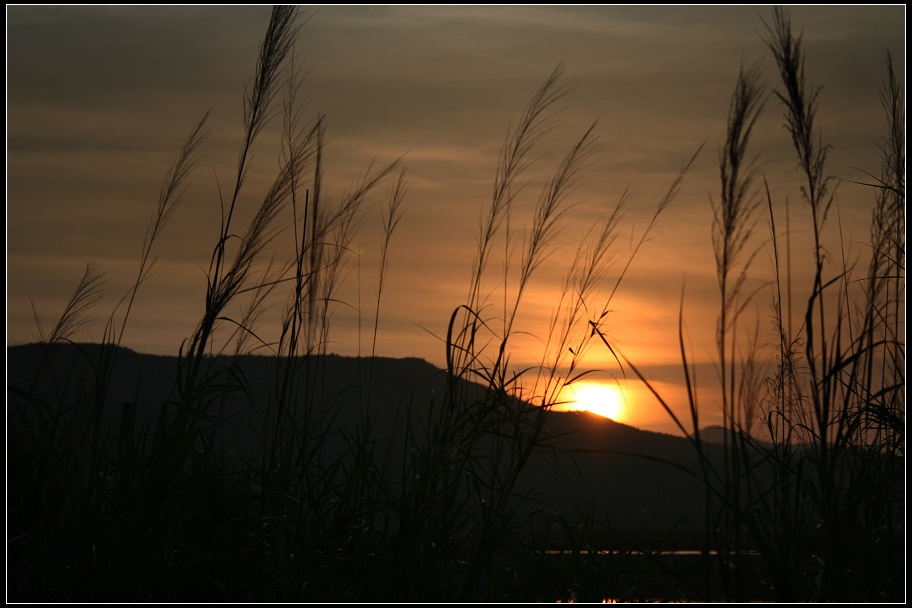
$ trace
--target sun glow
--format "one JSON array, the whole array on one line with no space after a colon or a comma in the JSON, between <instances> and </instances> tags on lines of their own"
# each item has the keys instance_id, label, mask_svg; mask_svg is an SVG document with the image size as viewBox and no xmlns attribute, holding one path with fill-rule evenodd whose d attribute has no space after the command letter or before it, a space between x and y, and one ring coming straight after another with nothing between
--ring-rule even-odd
<instances>
[{"instance_id":1,"label":"sun glow","mask_svg":"<svg viewBox=\"0 0 912 608\"><path fill-rule=\"evenodd\" d=\"M564 397L567 401L568 409L588 411L617 421L623 420L626 410L624 396L620 388L614 385L592 382L578 382L564 389Z\"/></svg>"}]
</instances>

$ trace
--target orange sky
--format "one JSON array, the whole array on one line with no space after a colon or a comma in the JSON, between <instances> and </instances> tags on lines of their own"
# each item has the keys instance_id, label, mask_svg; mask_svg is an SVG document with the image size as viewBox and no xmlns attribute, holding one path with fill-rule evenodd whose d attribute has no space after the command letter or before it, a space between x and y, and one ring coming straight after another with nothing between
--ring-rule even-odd
<instances>
[{"instance_id":1,"label":"orange sky","mask_svg":"<svg viewBox=\"0 0 912 608\"><path fill-rule=\"evenodd\" d=\"M705 141L705 146L677 199L643 246L610 305L604 326L614 343L678 404L682 393L677 325L683 289L685 328L697 363L707 424L715 417L714 332L719 300L712 254L710 199L719 192L718 157L730 98L741 63L760 66L768 88L776 88L775 65L761 38L769 7L321 7L312 11L298 46L300 64L309 68L307 115L327 114L326 191L337 199L373 162L378 165L402 156L410 179L406 214L393 239L379 323L378 354L418 357L443 366L446 322L467 294L479 215L490 198L500 145L532 95L561 60L571 89L556 107L550 130L524 179L511 228L527 230L540 187L571 144L597 118L597 146L573 193L573 211L529 290L517 321L512 362L523 367L540 362L544 337L564 274L581 236L630 188L630 208L614 248L618 262L590 304L597 315L650 214L683 162ZM140 295L123 343L141 352L175 355L201 314L208 260L218 228L218 184L230 182L240 139L242 91L253 73L256 48L269 17L268 7L7 7L7 344L30 342L36 334L31 304L46 324L59 314L89 259L103 266L110 295L97 310L98 321L80 339L100 339L104 320L135 277L140 247L163 178L187 132L205 111L212 108L207 154L189 183L185 198L159 244L159 261ZM830 173L842 179L837 202L849 259L863 259L873 194L855 183L880 170L876 145L886 132L879 96L888 48L905 82L905 6L794 7L791 22L804 32L808 80L821 88L819 120L825 142L831 144ZM365 216L333 322L328 351L351 355L369 350L377 276L380 216L378 208ZM791 200L797 300L809 258L807 214L801 204L794 158L777 99L769 97L751 143L779 211ZM603 348L593 344L582 364L630 387L626 421L642 428L672 432L670 422L628 371L622 373ZM255 150L255 166L242 212L247 218L277 168L279 132L267 129ZM771 276L766 218L760 217L752 287ZM752 310L763 336L769 334L769 290L761 289ZM495 258L487 284L496 303L500 262ZM832 220L828 243L838 244L837 223Z\"/></svg>"}]
</instances>

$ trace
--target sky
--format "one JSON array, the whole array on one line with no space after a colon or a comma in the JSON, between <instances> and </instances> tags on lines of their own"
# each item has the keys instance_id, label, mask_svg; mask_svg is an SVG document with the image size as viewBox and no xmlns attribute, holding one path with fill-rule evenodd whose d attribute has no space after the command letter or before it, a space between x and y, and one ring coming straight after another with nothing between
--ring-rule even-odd
<instances>
[{"instance_id":1,"label":"sky","mask_svg":"<svg viewBox=\"0 0 912 608\"><path fill-rule=\"evenodd\" d=\"M776 67L763 39L771 6L384 7L321 6L305 10L295 63L306 72L304 117L326 116L324 191L337 202L370 170L400 159L408 178L405 214L393 234L379 312L377 355L422 358L443 367L447 322L467 296L481 213L490 204L501 145L532 97L559 64L567 90L548 115L547 132L532 154L510 222L516 248L531 224L534 205L551 172L595 120L595 144L572 190L561 230L525 294L508 348L516 368L532 367L546 358L545 339L567 270L584 235L627 194L629 204L612 251L616 262L586 306L596 316L613 345L641 370L676 409L682 404L679 314L699 385L705 423L718 423L715 329L719 310L719 292L712 251L712 201L719 198L719 156L732 92L741 67L760 69L767 97L749 149L770 189L780 235L788 200L796 301L800 301L812 254L807 210L800 197L800 176L776 91ZM192 126L210 110L205 154L188 183L181 204L157 244L154 272L140 290L122 343L140 352L175 355L202 315L208 263L219 227L219 191L232 180L242 132L242 94L253 77L257 50L270 15L268 6L40 7L7 5L7 345L31 342L37 335L35 314L46 327L60 314L89 260L104 269L108 293L77 340L99 340L109 317L136 277L143 238L165 175ZM888 49L905 84L905 5L791 7L792 27L803 32L807 81L820 89L818 122L824 142L831 146L828 171L839 180L836 217L827 224L828 253L863 265L873 199L872 189L858 184L879 173L878 144L887 132L879 97ZM330 332L329 352L351 355L370 353L380 264L381 211L388 185L379 186L354 241ZM591 340L579 369L593 370L590 379L623 387L626 396L619 419L644 429L675 432L667 415L628 370L621 370L605 347ZM758 215L749 288L755 293L743 325L757 328L761 343L770 343L771 253L767 215ZM279 128L267 128L254 149L254 170L245 188L239 215L247 221L278 169ZM609 303L608 297L676 172L703 146L674 201L639 248ZM484 318L497 319L506 247L499 245L484 284L489 298ZM279 335L267 314L261 334ZM291 239L288 229L276 241L278 248Z\"/></svg>"}]
</instances>

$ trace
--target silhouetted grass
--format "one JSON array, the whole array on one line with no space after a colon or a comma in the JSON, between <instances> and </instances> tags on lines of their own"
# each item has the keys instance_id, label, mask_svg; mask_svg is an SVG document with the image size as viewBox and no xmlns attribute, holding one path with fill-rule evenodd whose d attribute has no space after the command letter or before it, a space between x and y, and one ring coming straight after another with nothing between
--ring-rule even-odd
<instances>
[{"instance_id":1,"label":"silhouetted grass","mask_svg":"<svg viewBox=\"0 0 912 608\"><path fill-rule=\"evenodd\" d=\"M516 286L505 284L499 333L486 315L480 291L496 235L506 225L507 252L517 234L508 232L517 183L548 126L548 110L563 93L559 67L536 94L504 148L491 207L481 233L469 298L454 314L445 346L449 365L447 389L436 403L402 402L398 432L378 431L371 405L373 368L350 381L361 386L359 403L346 403L325 391L324 364L333 308L350 246L376 189L396 174L399 162L366 172L360 184L331 205L323 193L324 120L305 121L297 100L300 83L293 59L299 20L293 7L274 8L252 81L243 99L243 135L232 189L219 192L222 208L198 326L180 346L176 384L165 402L148 404L138 385L131 401L110 404L112 378L133 305L154 261L157 241L180 200L183 184L198 161L206 133L206 116L195 126L166 178L142 247L136 282L108 319L101 347L81 350L86 366L68 371L72 382L47 393L47 378L54 378L56 350L84 326L102 290L101 272L91 263L55 327L38 335L46 350L30 387L9 387L10 496L9 585L11 599L118 601L476 600L527 597L537 590L518 586L521 567L537 555L523 538L530 497L517 489L526 465L548 441L542 424L559 391L550 386L538 407L518 398L519 375L511 371L508 344L521 301L535 271L548 254L568 210L567 198L592 149L594 124L569 151L541 195L521 251ZM274 115L283 118L281 165L246 229L235 224L251 167L251 149ZM620 205L567 275L585 298L603 270L620 214ZM390 240L401 218L407 181L399 168L384 214L375 320L379 317ZM268 350L274 383L264 395L233 361L250 350ZM228 429L229 416L255 420L256 449L236 454ZM260 322L264 309L286 292L279 336L266 336ZM295 255L285 262L275 258L273 243L290 217ZM355 426L339 423L342 408L360 407ZM576 323L580 304L573 301L567 325ZM370 352L376 353L376 320Z\"/></svg>"},{"instance_id":2,"label":"silhouetted grass","mask_svg":"<svg viewBox=\"0 0 912 608\"><path fill-rule=\"evenodd\" d=\"M681 337L681 348L693 427L689 431L631 361L623 361L644 381L682 431L689 436L700 459L706 492L704 599L802 601L898 601L904 597L904 418L905 414L904 221L904 103L889 55L882 99L889 128L882 147L883 171L875 181L870 263L865 273L837 262L821 243L824 229L834 210L836 180L827 174L827 147L816 123L819 90L806 82L802 38L793 34L788 13L776 7L765 40L775 60L783 89L776 91L804 180L800 193L811 215L814 275L800 325L793 324L790 242L786 233L786 269L782 269L782 244L776 229L776 206L766 187L775 273L772 307L776 338L771 356L777 365L762 385L757 364L766 357L757 344L756 331L744 331L737 323L746 305L758 292L743 294L752 255L749 248L760 200L753 182L758 175L747 152L750 132L762 105L762 90L753 72L741 73L733 95L726 142L721 152L721 201L714 205L713 241L721 298L717 337L726 459L720 465L707 456L701 443L697 387ZM748 550L758 551L764 565L760 572L748 565ZM605 347L618 352L592 322Z\"/></svg>"},{"instance_id":3,"label":"silhouetted grass","mask_svg":"<svg viewBox=\"0 0 912 608\"><path fill-rule=\"evenodd\" d=\"M767 196L775 258L776 369L761 389L759 346L746 349L740 315L756 293L745 293L760 195L748 139L764 99L756 71L742 71L733 97L720 165L722 188L712 234L720 291L717 341L725 427L721 462L701 439L696 385L681 338L692 420L684 421L653 391L695 448L706 493L704 552L695 586L693 565L677 566L660 555L668 539L621 538L593 505L573 513L553 513L529 488L530 463L543 459L559 470L558 454L545 423L563 388L584 377L582 355L600 341L640 378L639 370L611 345L599 326L632 260L675 197L700 151L685 161L626 260L613 249L629 201L626 192L581 240L566 273L537 367L517 370L509 358L524 298L572 208L569 198L595 147L595 123L582 133L550 175L524 232L514 204L521 180L553 122L552 107L565 93L561 65L546 79L506 138L495 175L492 199L482 213L468 294L451 315L444 340L447 389L434 397L402 398L392 431L376 413L374 357L350 383L358 388L356 403L330 390L324 358L350 244L382 186L387 185L371 351L374 356L390 242L402 216L408 180L400 162L366 170L360 183L333 204L323 191L324 120L304 121L293 49L301 20L293 7L275 7L243 105L243 134L232 189L219 193L222 208L198 324L179 348L178 380L166 401L150 405L138 386L131 400L112 404L111 378L133 304L153 262L156 244L202 151L206 116L191 131L165 181L141 250L137 278L108 320L99 350L80 347L87 371L55 369L57 349L84 327L102 289L102 273L91 263L52 330L38 329L45 350L31 385L8 387L8 595L13 601L507 601L692 599L895 600L901 593L904 441L904 101L891 67L883 98L890 126L876 192L871 258L858 309L850 309L851 268L830 275L817 239L814 284L801 327L793 333L789 287L783 288L774 202ZM783 79L786 122L807 181L804 191L818 238L833 200L824 147L815 131L816 93L806 91L800 38L792 37L786 14L776 11L768 40ZM246 228L236 226L251 167L251 148L274 116L282 116L281 165ZM240 356L265 351L271 381L265 390L245 375ZM253 421L254 450L238 452L228 431L231 416ZM260 324L265 309L282 301L279 335ZM290 232L294 255L282 261L274 242ZM600 311L592 305L612 269L618 270ZM761 443L751 431L761 410L771 443ZM747 549L758 550L765 569L759 574L744 556Z\"/></svg>"}]
</instances>

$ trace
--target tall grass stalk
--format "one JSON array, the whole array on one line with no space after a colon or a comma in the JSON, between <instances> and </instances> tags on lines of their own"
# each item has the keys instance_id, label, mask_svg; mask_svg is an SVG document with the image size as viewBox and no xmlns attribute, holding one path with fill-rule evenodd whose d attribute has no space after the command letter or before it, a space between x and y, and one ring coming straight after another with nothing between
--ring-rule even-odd
<instances>
[{"instance_id":1,"label":"tall grass stalk","mask_svg":"<svg viewBox=\"0 0 912 608\"><path fill-rule=\"evenodd\" d=\"M809 600L876 601L903 596L901 563L905 402L904 297L904 119L902 95L888 54L886 83L881 94L889 131L882 146L883 170L872 186L876 189L871 232L871 256L866 273L858 277L843 248L842 267L829 268L836 260L824 248L827 221L835 200L836 179L827 174L827 146L816 122L819 89L806 84L802 38L793 34L787 12L776 7L765 40L773 56L783 88L775 93L785 109L785 126L793 144L804 183L801 189L813 232L812 280L802 322L796 331L792 321L792 271L789 206L786 200L785 268L774 202L764 178L773 256L774 372L761 383L763 355L755 332L745 332L739 319L756 292L746 292L747 272L756 257L749 244L756 225L756 168L746 153L749 136L763 102L756 72L741 71L729 115L728 134L721 159L722 196L714 211L713 241L721 298L717 340L725 457L719 464L708 457L701 441L696 383L684 344L682 319L679 336L693 430L688 429L639 370L590 322L602 343L646 384L678 427L690 437L699 459L708 499L704 531L708 547L715 546L718 565L706 565L706 600L718 597L742 601L770 596L779 601ZM757 573L743 558L745 550L758 550L765 569ZM760 412L768 444L750 433Z\"/></svg>"},{"instance_id":2,"label":"tall grass stalk","mask_svg":"<svg viewBox=\"0 0 912 608\"><path fill-rule=\"evenodd\" d=\"M376 303L374 313L374 321L370 354L371 366L368 375L367 383L368 391L365 409L370 410L370 396L372 392L374 373L373 361L377 353L377 338L379 327L380 311L386 273L389 262L389 249L392 237L402 219L404 212L403 204L407 190L407 181L404 168L400 173L388 196L388 203L382 218L382 224L383 232L381 244Z\"/></svg>"},{"instance_id":3,"label":"tall grass stalk","mask_svg":"<svg viewBox=\"0 0 912 608\"><path fill-rule=\"evenodd\" d=\"M32 302L33 313L38 333L37 337L39 342L51 344L69 341L78 332L85 328L89 321L86 316L105 294L104 281L104 274L96 263L86 263L86 267L82 277L57 321L49 332L44 331L40 318Z\"/></svg>"},{"instance_id":4,"label":"tall grass stalk","mask_svg":"<svg viewBox=\"0 0 912 608\"><path fill-rule=\"evenodd\" d=\"M726 140L720 155L721 198L718 204L713 204L713 228L712 237L721 301L716 340L724 422L727 429L724 439L726 450L734 457L725 459L721 482L726 495L720 513L713 513L712 501L708 502L708 522L714 529L727 531L716 538L716 547L721 560L732 560L732 550L742 547L740 536L743 524L740 520L742 505L742 451L738 445L743 435L745 415L750 413L748 405L739 399L738 352L738 320L752 297L744 292L749 270L757 251L748 251L756 224L756 211L759 205L755 184L758 169L747 151L752 132L763 106L763 90L757 69L746 70L741 68L730 106ZM728 569L723 566L720 570L726 590L744 588L737 580L732 586L728 580ZM736 578L743 570L742 564L734 561ZM734 596L741 602L746 598Z\"/></svg>"}]
</instances>

